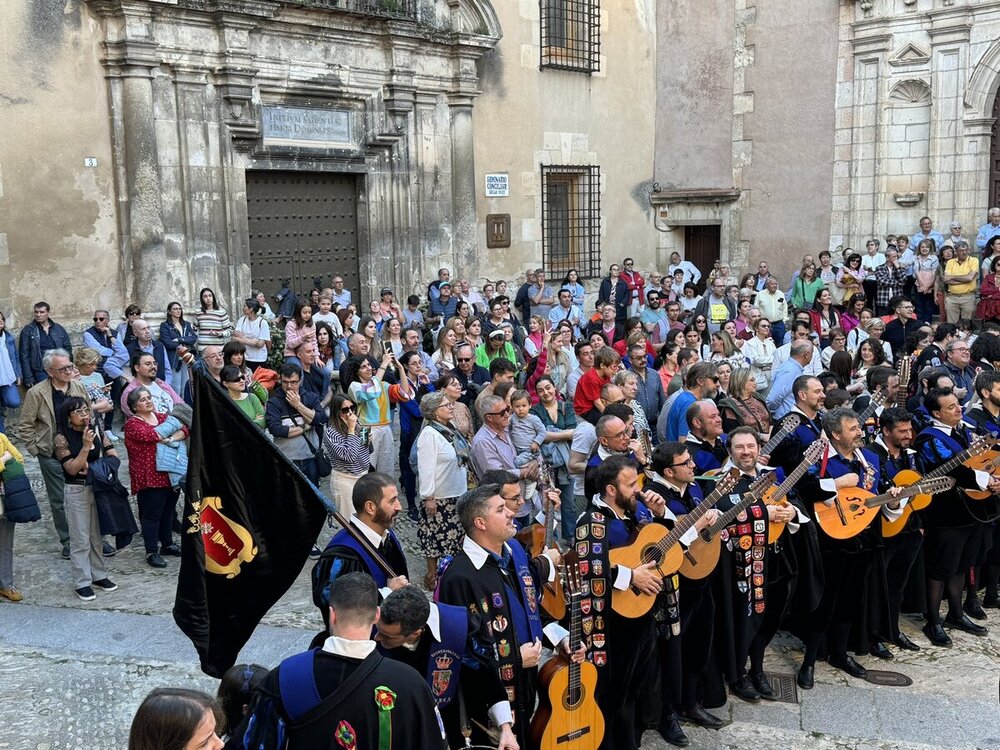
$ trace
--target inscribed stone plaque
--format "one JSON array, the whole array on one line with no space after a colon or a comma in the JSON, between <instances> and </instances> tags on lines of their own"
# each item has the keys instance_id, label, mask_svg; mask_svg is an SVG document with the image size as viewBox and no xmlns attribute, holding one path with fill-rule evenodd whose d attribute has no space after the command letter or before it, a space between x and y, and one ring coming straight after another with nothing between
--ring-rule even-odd
<instances>
[{"instance_id":1,"label":"inscribed stone plaque","mask_svg":"<svg viewBox=\"0 0 1000 750\"><path fill-rule=\"evenodd\" d=\"M275 140L301 143L324 144L352 144L351 129L351 111L346 109L325 109L266 105L262 107L263 135L266 140Z\"/></svg>"}]
</instances>

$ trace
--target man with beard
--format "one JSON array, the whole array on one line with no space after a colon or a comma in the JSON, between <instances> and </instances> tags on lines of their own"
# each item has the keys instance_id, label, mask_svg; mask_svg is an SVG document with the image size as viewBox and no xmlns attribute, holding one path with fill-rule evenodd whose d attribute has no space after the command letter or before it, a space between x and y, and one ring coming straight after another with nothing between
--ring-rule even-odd
<instances>
[{"instance_id":1,"label":"man with beard","mask_svg":"<svg viewBox=\"0 0 1000 750\"><path fill-rule=\"evenodd\" d=\"M657 728L662 737L671 744L684 748L690 742L680 726L679 718L706 728L719 729L725 722L702 708L699 697L699 683L711 655L714 614L714 603L709 576L701 580L690 580L674 574L666 578L653 611L656 630L662 691L662 707ZM668 513L678 516L688 515L704 500L702 489L695 481L695 464L685 443L670 441L654 448L646 490L664 499ZM696 533L715 522L719 513L714 509L706 512L680 540L681 544L691 544Z\"/></svg>"},{"instance_id":2,"label":"man with beard","mask_svg":"<svg viewBox=\"0 0 1000 750\"><path fill-rule=\"evenodd\" d=\"M354 486L352 497L355 513L348 519L353 528L360 533L388 564L396 575L392 578L377 564L367 549L345 529L341 529L331 540L314 566L312 573L313 600L326 621L329 604L328 595L330 586L339 576L360 571L368 574L374 579L379 590L380 600L409 583L406 559L399 540L391 529L401 508L395 480L384 474L373 472L362 476Z\"/></svg>"},{"instance_id":3,"label":"man with beard","mask_svg":"<svg viewBox=\"0 0 1000 750\"><path fill-rule=\"evenodd\" d=\"M787 523L792 534L798 531L799 522L809 520L791 504L768 505L761 500L756 500L737 514L727 529L726 549L713 577L716 583L717 632L715 638L716 652L733 694L748 702L757 702L762 698L773 700L774 694L763 671L764 652L776 633L789 600L795 563L782 557L785 551L781 540L768 545L768 522ZM754 482L771 469L758 463L760 443L757 433L751 427L741 426L729 433L729 459L722 468L723 473L735 467L741 473L734 487L720 499L716 506L719 511L729 511L742 500ZM783 479L780 470L776 481Z\"/></svg>"},{"instance_id":4,"label":"man with beard","mask_svg":"<svg viewBox=\"0 0 1000 750\"><path fill-rule=\"evenodd\" d=\"M919 517L911 512L902 531L897 534L883 538L883 556L881 570L885 580L884 587L879 580L872 588L871 627L871 654L882 659L892 659L893 655L885 643L891 642L901 649L916 651L920 648L899 630L899 617L903 593L923 540L923 534ZM916 451L911 448L914 436L911 415L903 409L888 408L883 410L879 419L881 435L868 447L880 458L883 486L892 486L894 477L902 470L911 470L923 475L923 465Z\"/></svg>"},{"instance_id":5,"label":"man with beard","mask_svg":"<svg viewBox=\"0 0 1000 750\"><path fill-rule=\"evenodd\" d=\"M721 416L715 402L709 399L703 399L693 403L686 412L686 420L689 431L684 441L690 451L699 474L703 474L714 469L719 469L728 458L726 443L722 437L723 431Z\"/></svg>"},{"instance_id":6,"label":"man with beard","mask_svg":"<svg viewBox=\"0 0 1000 750\"><path fill-rule=\"evenodd\" d=\"M789 413L797 415L800 420L799 426L775 448L768 461L770 465L782 468L786 474L791 472L798 464L805 448L822 436L822 414L825 398L823 385L817 377L810 375L800 375L793 383L792 388L795 404ZM779 429L776 423L774 430Z\"/></svg>"},{"instance_id":7,"label":"man with beard","mask_svg":"<svg viewBox=\"0 0 1000 750\"><path fill-rule=\"evenodd\" d=\"M946 474L956 479L956 486L935 496L933 502L922 512L925 524L924 553L927 581L927 623L922 630L933 645L949 647L953 643L945 632L940 617L940 606L944 598L948 599L949 611L943 625L980 636L987 635L987 629L973 622L963 611L962 597L965 587L965 574L975 561L980 541L979 528L982 520L974 515L962 488L1000 491L1000 481L986 473L960 465ZM914 446L926 466L939 466L970 446L972 437L963 422L963 411L958 398L951 388L933 388L925 396L925 406L932 419L931 424L920 432Z\"/></svg>"},{"instance_id":8,"label":"man with beard","mask_svg":"<svg viewBox=\"0 0 1000 750\"><path fill-rule=\"evenodd\" d=\"M639 744L636 734L637 699L646 687L646 670L652 666L654 640L652 612L637 618L628 618L615 613L611 607L612 590L636 589L654 597L663 589L663 580L654 560L634 569L610 564L610 550L627 545L633 540L641 525L667 517L664 497L643 491L641 503L636 466L627 456L611 456L596 469L596 479L600 495L595 495L577 525L575 551L580 562L581 588L590 595L580 603L584 614L583 627L588 647L588 657L598 669L598 680L595 697L607 723L602 747L606 750L634 750Z\"/></svg>"},{"instance_id":9,"label":"man with beard","mask_svg":"<svg viewBox=\"0 0 1000 750\"><path fill-rule=\"evenodd\" d=\"M441 715L451 747L463 746L458 695L462 678L484 682L483 694L487 696L487 716L501 731L500 746L509 745L514 738L510 720L512 716L510 705L499 676L499 668L494 650L477 648L477 644L490 639L484 615L461 606L429 602L426 595L411 584L394 591L382 601L375 639L381 651L388 657L411 666L425 677Z\"/></svg>"},{"instance_id":10,"label":"man with beard","mask_svg":"<svg viewBox=\"0 0 1000 750\"><path fill-rule=\"evenodd\" d=\"M497 750L515 750L518 746L527 748L527 732L535 704L535 690L543 634L555 645L568 652L567 632L557 623L551 623L543 629L540 613L540 583L554 580L556 566L563 562L557 550L548 550L532 560L515 538L514 513L507 506L498 484L485 484L463 495L457 505L458 515L466 534L462 549L452 560L440 577L438 596L440 602L467 608L469 613L484 617L489 624L486 634L478 636L475 648L478 652L493 651L497 656L500 678L514 716L490 715L487 709L495 708L488 693L490 681L471 678L460 683L471 726L473 744L482 744L487 738L484 728L492 724L513 723L516 745L507 736ZM584 655L578 650L573 658L580 661Z\"/></svg>"},{"instance_id":11,"label":"man with beard","mask_svg":"<svg viewBox=\"0 0 1000 750\"><path fill-rule=\"evenodd\" d=\"M877 527L873 524L858 535L846 540L837 540L820 531L819 536L825 581L822 597L817 608L810 616L805 641L805 654L798 675L798 685L804 689L812 689L814 682L814 665L824 640L829 653L828 663L856 678L863 678L868 671L847 653L848 641L852 625L864 611L869 576L875 547L880 542ZM839 488L857 487L878 494L883 487L878 456L862 446L862 430L856 414L850 408L838 407L824 415L823 427L830 439L830 453L800 481L801 496L832 503ZM882 507L882 513L890 520L897 520L901 514L900 503L897 499ZM891 488L890 492L898 494L900 488Z\"/></svg>"}]
</instances>

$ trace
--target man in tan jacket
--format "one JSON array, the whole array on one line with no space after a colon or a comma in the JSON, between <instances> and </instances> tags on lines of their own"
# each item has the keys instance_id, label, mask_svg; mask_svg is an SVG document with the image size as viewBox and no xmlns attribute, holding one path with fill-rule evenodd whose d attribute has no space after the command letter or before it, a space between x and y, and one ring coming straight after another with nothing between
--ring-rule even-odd
<instances>
[{"instance_id":1,"label":"man in tan jacket","mask_svg":"<svg viewBox=\"0 0 1000 750\"><path fill-rule=\"evenodd\" d=\"M56 431L56 413L65 399L74 396L83 398L90 404L85 387L78 381L72 380L76 369L66 351L62 349L51 349L43 355L42 364L48 378L37 384L27 391L21 411L18 429L20 438L25 442L29 453L38 459L50 504L54 524L62 546L62 558L69 559L69 534L64 505L64 476L61 464L54 456L54 438Z\"/></svg>"}]
</instances>

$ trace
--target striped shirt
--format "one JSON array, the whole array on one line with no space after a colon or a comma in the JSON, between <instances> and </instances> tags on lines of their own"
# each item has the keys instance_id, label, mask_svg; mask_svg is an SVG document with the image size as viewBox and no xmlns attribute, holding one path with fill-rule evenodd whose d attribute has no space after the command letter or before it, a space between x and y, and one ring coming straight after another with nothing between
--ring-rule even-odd
<instances>
[{"instance_id":1,"label":"striped shirt","mask_svg":"<svg viewBox=\"0 0 1000 750\"><path fill-rule=\"evenodd\" d=\"M224 308L196 312L195 316L194 327L198 335L198 345L200 349L212 345L223 346L230 340L232 332L232 325L228 313Z\"/></svg>"},{"instance_id":2,"label":"striped shirt","mask_svg":"<svg viewBox=\"0 0 1000 750\"><path fill-rule=\"evenodd\" d=\"M371 452L367 443L362 441L359 435L347 435L337 430L331 426L327 426L324 432L323 443L331 462L333 470L355 476L362 476L368 472L371 462Z\"/></svg>"}]
</instances>

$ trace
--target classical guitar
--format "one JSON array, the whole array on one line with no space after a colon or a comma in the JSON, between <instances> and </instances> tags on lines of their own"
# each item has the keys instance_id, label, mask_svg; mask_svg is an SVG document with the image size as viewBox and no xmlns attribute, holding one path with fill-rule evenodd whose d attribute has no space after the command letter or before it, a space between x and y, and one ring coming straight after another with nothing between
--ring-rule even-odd
<instances>
[{"instance_id":1,"label":"classical guitar","mask_svg":"<svg viewBox=\"0 0 1000 750\"><path fill-rule=\"evenodd\" d=\"M827 449L828 443L824 437L814 442L805 450L802 461L786 478L778 487L772 486L763 492L762 499L766 505L787 505L786 496L812 465L818 461ZM772 544L778 540L786 528L786 522L776 521L768 521L768 543Z\"/></svg>"},{"instance_id":2,"label":"classical guitar","mask_svg":"<svg viewBox=\"0 0 1000 750\"><path fill-rule=\"evenodd\" d=\"M555 522L554 503L546 498L543 504L545 523L541 524L533 524L518 533L517 538L533 557L537 557L547 548L557 548L557 544L554 540L554 526ZM562 620L565 615L566 603L563 588L561 569L557 567L555 576L552 582L544 583L542 587L541 608L555 620ZM551 475L551 471L546 461L539 459L539 485L542 496L546 497L546 490L555 488Z\"/></svg>"},{"instance_id":3,"label":"classical guitar","mask_svg":"<svg viewBox=\"0 0 1000 750\"><path fill-rule=\"evenodd\" d=\"M874 416L877 409L885 404L888 395L884 389L879 388L870 396L870 400L868 406L858 414L858 422L862 427L866 436L866 440L870 442L874 440L873 434L865 428L869 420ZM877 420L873 420L873 425L877 425Z\"/></svg>"},{"instance_id":4,"label":"classical guitar","mask_svg":"<svg viewBox=\"0 0 1000 750\"><path fill-rule=\"evenodd\" d=\"M721 541L718 536L718 532L730 525L739 513L754 502L760 500L765 490L773 485L776 479L776 473L770 470L755 481L737 504L719 516L715 523L699 532L699 536L684 553L684 560L679 573L690 580L700 580L706 577L715 569L721 554Z\"/></svg>"},{"instance_id":5,"label":"classical guitar","mask_svg":"<svg viewBox=\"0 0 1000 750\"><path fill-rule=\"evenodd\" d=\"M781 426L770 438L764 446L759 451L759 456L770 456L774 449L789 435L796 430L801 423L802 419L800 415L793 412L785 416L781 421Z\"/></svg>"},{"instance_id":6,"label":"classical guitar","mask_svg":"<svg viewBox=\"0 0 1000 750\"><path fill-rule=\"evenodd\" d=\"M993 450L989 450L977 457L964 462L966 466L971 469L983 471L993 476L1000 466L1000 452ZM995 494L989 490L983 490L962 488L965 495L971 499L978 500L984 500Z\"/></svg>"},{"instance_id":7,"label":"classical guitar","mask_svg":"<svg viewBox=\"0 0 1000 750\"><path fill-rule=\"evenodd\" d=\"M540 704L530 724L530 735L532 746L541 750L596 750L603 740L605 721L594 697L598 678L596 666L590 662L574 663L566 655L558 654L542 665L538 679ZM565 563L565 586L570 614L569 642L575 647L583 641L582 621L584 613L578 563L574 561ZM585 613L589 613L590 599Z\"/></svg>"},{"instance_id":8,"label":"classical guitar","mask_svg":"<svg viewBox=\"0 0 1000 750\"><path fill-rule=\"evenodd\" d=\"M860 533L871 524L881 507L896 500L920 494L936 494L947 490L954 486L955 480L949 476L930 479L925 479L914 485L905 488L896 496L886 493L877 495L858 487L840 488L831 504L821 501L814 502L814 512L818 523L827 535L833 538L843 540L852 538Z\"/></svg>"},{"instance_id":9,"label":"classical guitar","mask_svg":"<svg viewBox=\"0 0 1000 750\"><path fill-rule=\"evenodd\" d=\"M677 519L673 529L669 531L663 524L649 523L642 527L636 539L632 544L610 550L608 559L612 565L622 565L634 569L650 562L657 561L656 569L664 578L674 574L681 568L683 553L679 541L684 534L734 486L739 476L737 468L717 475L716 488L689 513ZM612 608L623 617L636 618L645 614L653 607L655 596L643 593L631 587L623 591L615 589L612 593Z\"/></svg>"},{"instance_id":10,"label":"classical guitar","mask_svg":"<svg viewBox=\"0 0 1000 750\"><path fill-rule=\"evenodd\" d=\"M964 463L971 468L977 468L977 462L971 460L993 452L989 449L998 441L993 435L983 435L974 439L969 448L957 454L922 477L914 470L906 469L899 472L893 477L894 486L907 487L913 485L922 479L932 479L946 474ZM883 516L881 523L883 537L895 536L903 530L911 513L928 507L932 498L930 494L918 494L911 499L903 509L902 515L895 521L890 521Z\"/></svg>"}]
</instances>

